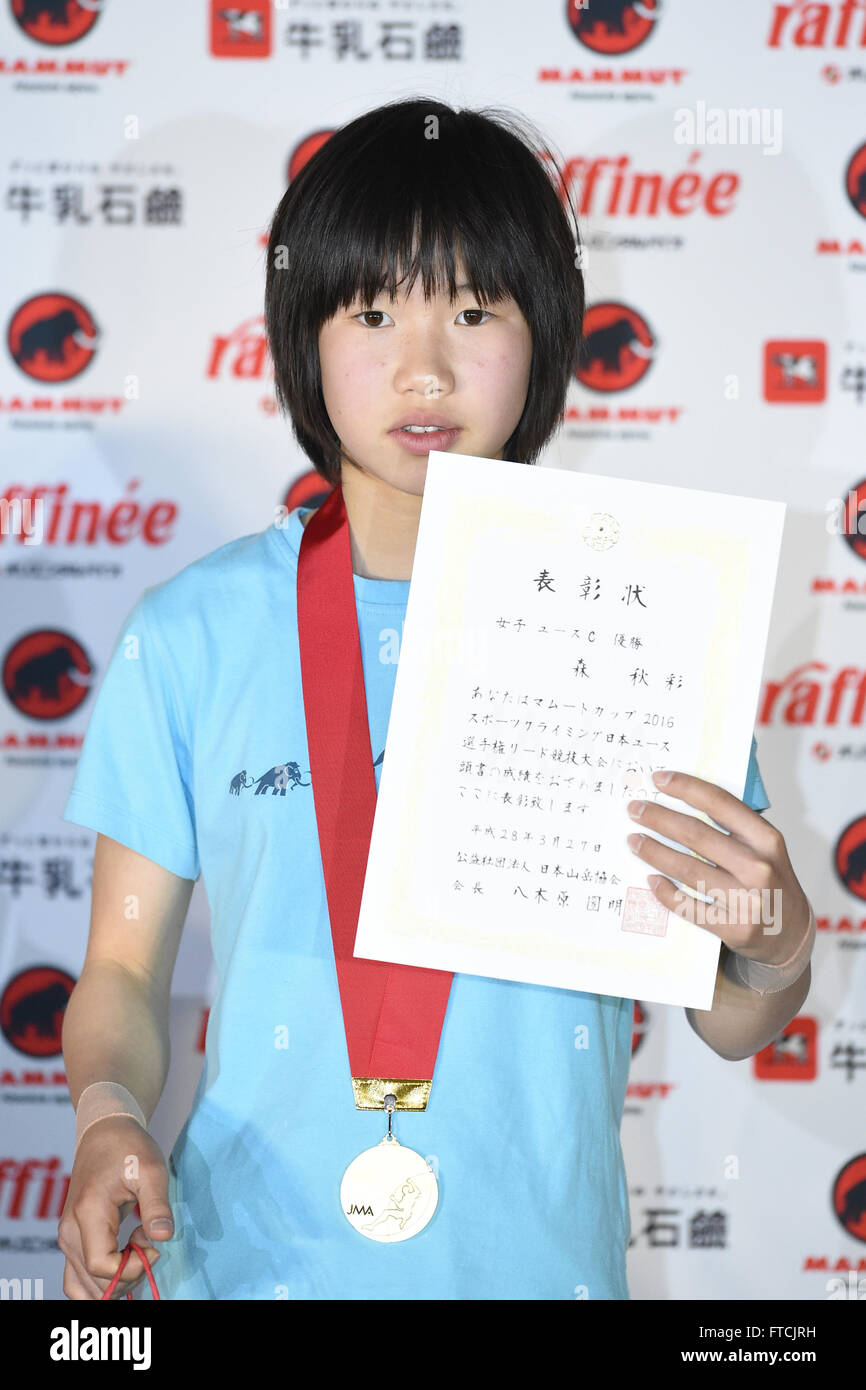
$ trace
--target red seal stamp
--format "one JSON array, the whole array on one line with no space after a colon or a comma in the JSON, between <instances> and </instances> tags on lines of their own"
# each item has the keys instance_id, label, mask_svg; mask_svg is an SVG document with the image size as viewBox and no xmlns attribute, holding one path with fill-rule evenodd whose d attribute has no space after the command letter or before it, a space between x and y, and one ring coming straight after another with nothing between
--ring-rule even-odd
<instances>
[{"instance_id":1,"label":"red seal stamp","mask_svg":"<svg viewBox=\"0 0 866 1390\"><path fill-rule=\"evenodd\" d=\"M667 918L668 910L658 899L649 888L628 887L621 925L621 930L657 936L665 936L667 929Z\"/></svg>"}]
</instances>

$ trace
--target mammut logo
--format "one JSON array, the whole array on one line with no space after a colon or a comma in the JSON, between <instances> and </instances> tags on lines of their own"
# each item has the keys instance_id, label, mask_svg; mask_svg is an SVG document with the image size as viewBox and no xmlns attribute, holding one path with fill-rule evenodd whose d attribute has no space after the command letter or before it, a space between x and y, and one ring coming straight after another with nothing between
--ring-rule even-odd
<instances>
[{"instance_id":1,"label":"mammut logo","mask_svg":"<svg viewBox=\"0 0 866 1390\"><path fill-rule=\"evenodd\" d=\"M866 900L866 815L857 815L841 833L836 842L834 858L834 866L840 882L851 893Z\"/></svg>"},{"instance_id":2,"label":"mammut logo","mask_svg":"<svg viewBox=\"0 0 866 1390\"><path fill-rule=\"evenodd\" d=\"M301 781L303 775L309 776L310 770L302 774L297 762L293 761L282 764L274 765L259 777L247 780L246 768L239 772L229 782L229 793L239 796L241 790L256 786L255 795L264 794L270 787L273 795L285 796L287 787L291 786L292 791L297 786L307 787L312 783ZM383 763L384 748L372 766L376 767Z\"/></svg>"},{"instance_id":3,"label":"mammut logo","mask_svg":"<svg viewBox=\"0 0 866 1390\"><path fill-rule=\"evenodd\" d=\"M832 1203L836 1217L850 1236L861 1241L866 1241L866 1153L861 1153L846 1163L837 1175L833 1186Z\"/></svg>"},{"instance_id":4,"label":"mammut logo","mask_svg":"<svg viewBox=\"0 0 866 1390\"><path fill-rule=\"evenodd\" d=\"M66 45L76 42L86 35L101 15L104 0L78 0L72 7L71 17L69 0L12 0L12 17L27 36L35 41L52 46Z\"/></svg>"},{"instance_id":5,"label":"mammut logo","mask_svg":"<svg viewBox=\"0 0 866 1390\"><path fill-rule=\"evenodd\" d=\"M845 187L850 202L855 211L866 218L866 142L857 148L849 161L845 176Z\"/></svg>"},{"instance_id":6,"label":"mammut logo","mask_svg":"<svg viewBox=\"0 0 866 1390\"><path fill-rule=\"evenodd\" d=\"M569 0L567 7L567 21L575 37L590 50L607 55L617 55L631 51L642 43L653 30L653 26L660 16L660 4L653 0L648 4L635 0L574 0Z\"/></svg>"},{"instance_id":7,"label":"mammut logo","mask_svg":"<svg viewBox=\"0 0 866 1390\"><path fill-rule=\"evenodd\" d=\"M2 659L2 688L16 710L33 719L49 721L68 717L86 698L91 687L93 666L88 654L76 638L61 629L36 628L15 640Z\"/></svg>"},{"instance_id":8,"label":"mammut logo","mask_svg":"<svg viewBox=\"0 0 866 1390\"><path fill-rule=\"evenodd\" d=\"M604 392L620 391L634 386L647 372L655 356L657 342L646 320L632 307L613 301L595 303L586 312L580 362L576 374L581 384L592 390Z\"/></svg>"},{"instance_id":9,"label":"mammut logo","mask_svg":"<svg viewBox=\"0 0 866 1390\"><path fill-rule=\"evenodd\" d=\"M253 778L247 781L245 769L234 776L229 785L230 794L240 795L240 790L256 785L255 795L263 794L271 787L273 795L285 795L287 786L310 786L309 782L302 782L302 776L298 764L294 761L276 765L269 769L258 778Z\"/></svg>"},{"instance_id":10,"label":"mammut logo","mask_svg":"<svg viewBox=\"0 0 866 1390\"><path fill-rule=\"evenodd\" d=\"M64 1012L76 981L67 971L50 965L38 965L25 968L8 981L0 997L0 1031L8 1044L26 1056L43 1058L59 1056L62 1050L62 1028Z\"/></svg>"},{"instance_id":11,"label":"mammut logo","mask_svg":"<svg viewBox=\"0 0 866 1390\"><path fill-rule=\"evenodd\" d=\"M79 299L59 292L41 292L21 303L13 313L7 332L7 344L13 359L21 370L34 380L53 384L70 380L80 374L92 361L100 340L100 331L91 313Z\"/></svg>"}]
</instances>

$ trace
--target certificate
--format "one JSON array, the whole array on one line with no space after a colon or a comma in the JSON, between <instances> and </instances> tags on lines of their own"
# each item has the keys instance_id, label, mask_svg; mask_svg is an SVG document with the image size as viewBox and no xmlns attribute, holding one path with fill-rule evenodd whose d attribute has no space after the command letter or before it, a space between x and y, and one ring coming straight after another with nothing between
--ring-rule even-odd
<instances>
[{"instance_id":1,"label":"certificate","mask_svg":"<svg viewBox=\"0 0 866 1390\"><path fill-rule=\"evenodd\" d=\"M711 1008L721 939L663 907L646 883L650 869L625 843L635 826L626 809L629 799L648 799L715 824L705 815L654 787L651 772L668 767L715 782L740 798L746 778L786 509L784 503L431 451L354 951L365 958L705 1009ZM692 852L659 834L661 843Z\"/></svg>"}]
</instances>

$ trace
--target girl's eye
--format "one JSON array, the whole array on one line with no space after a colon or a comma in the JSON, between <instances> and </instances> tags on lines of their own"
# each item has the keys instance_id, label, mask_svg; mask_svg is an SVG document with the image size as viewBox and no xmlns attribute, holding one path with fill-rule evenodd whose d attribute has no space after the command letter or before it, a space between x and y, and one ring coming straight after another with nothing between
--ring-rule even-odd
<instances>
[{"instance_id":1,"label":"girl's eye","mask_svg":"<svg viewBox=\"0 0 866 1390\"><path fill-rule=\"evenodd\" d=\"M361 312L353 316L357 319L364 320L370 316L382 318L383 317L391 317L383 311L370 309ZM476 308L460 311L460 314L480 315L483 314L488 318L493 316L490 312ZM376 328L381 326L379 323L371 324L366 322L362 322L362 326L370 328ZM466 324L462 326L479 326L485 320L480 320L473 323Z\"/></svg>"},{"instance_id":2,"label":"girl's eye","mask_svg":"<svg viewBox=\"0 0 866 1390\"><path fill-rule=\"evenodd\" d=\"M371 309L363 311L353 316L357 319L361 319L362 320L369 316L390 317L384 314L384 311L380 311ZM379 324L371 324L362 322L362 326L367 327L379 327Z\"/></svg>"}]
</instances>

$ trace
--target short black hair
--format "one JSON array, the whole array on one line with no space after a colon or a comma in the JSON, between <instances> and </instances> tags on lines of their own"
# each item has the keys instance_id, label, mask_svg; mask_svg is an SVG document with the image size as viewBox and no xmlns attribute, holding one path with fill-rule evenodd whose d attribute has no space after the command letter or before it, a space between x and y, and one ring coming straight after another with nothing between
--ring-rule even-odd
<instances>
[{"instance_id":1,"label":"short black hair","mask_svg":"<svg viewBox=\"0 0 866 1390\"><path fill-rule=\"evenodd\" d=\"M386 287L395 299L398 281L408 276L407 294L421 272L425 299L438 292L456 296L455 250L481 306L511 294L531 330L532 358L525 408L502 456L532 464L560 422L568 387L579 361L585 300L577 221L559 161L526 117L500 107L455 110L437 99L420 97L380 105L335 130L292 180L273 214L268 239L264 315L279 410L291 417L294 436L319 473L334 486L341 478L340 443L326 412L317 339L321 325L360 296L371 305Z\"/></svg>"}]
</instances>

